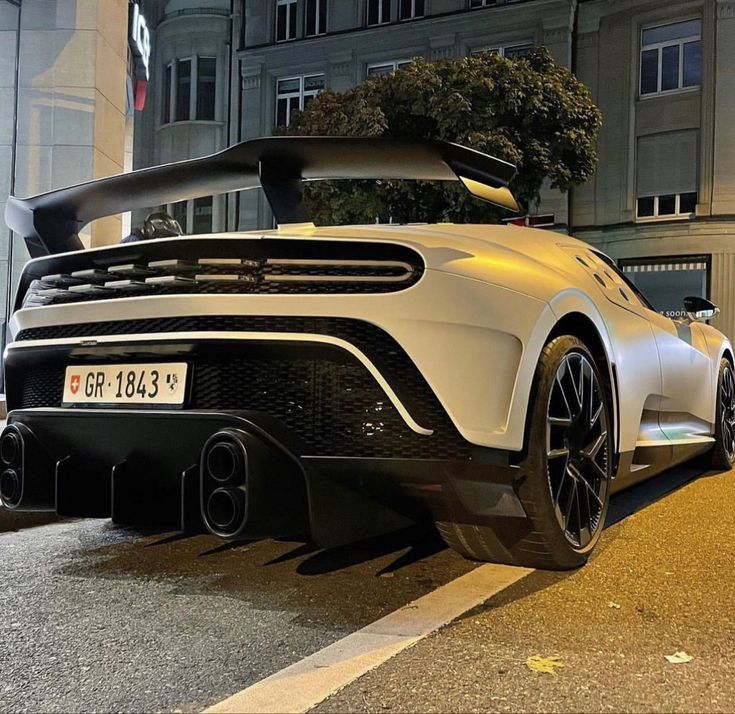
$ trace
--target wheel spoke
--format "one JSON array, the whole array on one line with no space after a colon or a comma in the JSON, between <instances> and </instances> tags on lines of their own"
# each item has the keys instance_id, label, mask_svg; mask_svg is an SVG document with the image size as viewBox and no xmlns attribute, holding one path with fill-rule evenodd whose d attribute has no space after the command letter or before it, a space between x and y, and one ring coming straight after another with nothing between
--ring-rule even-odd
<instances>
[{"instance_id":1,"label":"wheel spoke","mask_svg":"<svg viewBox=\"0 0 735 714\"><path fill-rule=\"evenodd\" d=\"M582 524L581 505L581 490L578 483L575 480L574 497L574 502L575 506L574 510L576 518L576 532L578 541L582 546L582 532L583 528Z\"/></svg>"},{"instance_id":2,"label":"wheel spoke","mask_svg":"<svg viewBox=\"0 0 735 714\"><path fill-rule=\"evenodd\" d=\"M574 505L574 499L576 491L576 488L574 484L574 479L572 479L572 484L569 490L569 493L564 511L564 526L565 530L569 531L569 523L573 505Z\"/></svg>"},{"instance_id":3,"label":"wheel spoke","mask_svg":"<svg viewBox=\"0 0 735 714\"><path fill-rule=\"evenodd\" d=\"M578 384L577 393L581 409L581 413L584 413L585 394L584 385L585 361L580 359L580 364Z\"/></svg>"},{"instance_id":4,"label":"wheel spoke","mask_svg":"<svg viewBox=\"0 0 735 714\"><path fill-rule=\"evenodd\" d=\"M581 547L586 546L591 539L593 520L592 509L590 501L590 492L588 488L582 490L578 490L578 498L580 502L580 517L579 542Z\"/></svg>"},{"instance_id":5,"label":"wheel spoke","mask_svg":"<svg viewBox=\"0 0 735 714\"><path fill-rule=\"evenodd\" d=\"M600 419L601 413L602 415L603 405L601 401L596 411L592 414L589 425L591 429L597 422ZM592 413L592 408L591 411Z\"/></svg>"},{"instance_id":6,"label":"wheel spoke","mask_svg":"<svg viewBox=\"0 0 735 714\"><path fill-rule=\"evenodd\" d=\"M603 503L599 496L596 492L591 485L583 475L577 471L576 473L577 477L577 481L583 485L588 493L588 494L592 496L600 507L602 507ZM571 466L570 470L574 468ZM572 472L576 471L576 469Z\"/></svg>"},{"instance_id":7,"label":"wheel spoke","mask_svg":"<svg viewBox=\"0 0 735 714\"><path fill-rule=\"evenodd\" d=\"M557 372L556 379L557 384L568 413L571 422L573 416L573 412L570 405L563 385L561 379L559 372Z\"/></svg>"},{"instance_id":8,"label":"wheel spoke","mask_svg":"<svg viewBox=\"0 0 735 714\"><path fill-rule=\"evenodd\" d=\"M599 465L596 460L593 459L589 462L591 466L597 473L598 478L605 480L607 480L608 476L607 472Z\"/></svg>"},{"instance_id":9,"label":"wheel spoke","mask_svg":"<svg viewBox=\"0 0 735 714\"><path fill-rule=\"evenodd\" d=\"M572 424L572 420L571 417L556 417L549 416L547 419L548 423L555 426L568 426Z\"/></svg>"},{"instance_id":10,"label":"wheel spoke","mask_svg":"<svg viewBox=\"0 0 735 714\"><path fill-rule=\"evenodd\" d=\"M607 431L603 431L595 440L582 451L583 455L588 458L594 460L597 456L607 440Z\"/></svg>"},{"instance_id":11,"label":"wheel spoke","mask_svg":"<svg viewBox=\"0 0 735 714\"><path fill-rule=\"evenodd\" d=\"M547 454L547 459L554 459L562 457L569 457L569 449L565 448L558 448L556 449L551 449Z\"/></svg>"}]
</instances>

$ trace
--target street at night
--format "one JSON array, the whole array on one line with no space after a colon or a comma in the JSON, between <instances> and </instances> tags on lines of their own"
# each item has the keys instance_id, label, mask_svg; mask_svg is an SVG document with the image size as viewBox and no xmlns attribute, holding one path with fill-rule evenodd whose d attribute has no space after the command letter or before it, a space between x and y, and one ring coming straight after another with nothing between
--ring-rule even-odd
<instances>
[{"instance_id":1,"label":"street at night","mask_svg":"<svg viewBox=\"0 0 735 714\"><path fill-rule=\"evenodd\" d=\"M171 533L143 533L115 527L107 521L81 520L25 528L0 535L4 579L0 645L0 708L4 711L198 711L219 702L478 567L445 548L435 537L413 530L329 553L297 543L270 541L225 545L210 536L181 537ZM379 666L316 706L315 711L731 711L735 695L735 593L732 586L735 516L728 504L735 502L735 474L678 469L614 497L600 547L586 567L569 573L534 571L468 613ZM556 675L532 671L525 662L534 655L559 658ZM670 664L665 657L681 650L694 658L688 663ZM285 684L277 700L287 706L292 693Z\"/></svg>"},{"instance_id":2,"label":"street at night","mask_svg":"<svg viewBox=\"0 0 735 714\"><path fill-rule=\"evenodd\" d=\"M735 713L735 0L122 0L0 0L0 714L212 714Z\"/></svg>"}]
</instances>

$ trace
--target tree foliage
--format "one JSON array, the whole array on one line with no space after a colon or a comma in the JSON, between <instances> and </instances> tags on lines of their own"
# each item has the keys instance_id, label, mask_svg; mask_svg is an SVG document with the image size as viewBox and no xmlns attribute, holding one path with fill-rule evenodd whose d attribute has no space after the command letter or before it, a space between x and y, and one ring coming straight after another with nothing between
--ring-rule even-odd
<instances>
[{"instance_id":1,"label":"tree foliage","mask_svg":"<svg viewBox=\"0 0 735 714\"><path fill-rule=\"evenodd\" d=\"M521 59L507 59L490 53L449 61L431 62L419 57L392 74L370 78L342 95L329 90L312 99L304 111L296 114L286 132L301 135L425 137L453 141L515 163L519 170L510 187L523 206L537 201L543 180L564 191L592 176L597 160L595 145L602 118L587 89L569 70L555 63L546 48L539 48ZM307 185L306 198L317 223L365 223L387 215L400 222L423 220L433 221L480 222L497 220L501 210L473 199L457 183L334 181Z\"/></svg>"}]
</instances>

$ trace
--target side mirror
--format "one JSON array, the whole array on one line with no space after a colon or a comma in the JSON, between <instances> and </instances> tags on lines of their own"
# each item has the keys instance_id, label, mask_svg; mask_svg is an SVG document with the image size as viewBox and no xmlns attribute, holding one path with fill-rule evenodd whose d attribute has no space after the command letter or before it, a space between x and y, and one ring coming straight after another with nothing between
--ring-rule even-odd
<instances>
[{"instance_id":1,"label":"side mirror","mask_svg":"<svg viewBox=\"0 0 735 714\"><path fill-rule=\"evenodd\" d=\"M684 298L683 303L690 321L705 321L710 319L719 314L720 310L717 306L707 299L697 296L689 296Z\"/></svg>"}]
</instances>

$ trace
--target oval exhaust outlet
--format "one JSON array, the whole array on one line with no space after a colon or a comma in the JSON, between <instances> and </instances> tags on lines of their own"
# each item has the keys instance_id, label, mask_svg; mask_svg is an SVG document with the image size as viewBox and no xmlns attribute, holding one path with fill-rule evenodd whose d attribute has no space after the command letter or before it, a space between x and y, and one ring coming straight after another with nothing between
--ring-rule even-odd
<instances>
[{"instance_id":1,"label":"oval exhaust outlet","mask_svg":"<svg viewBox=\"0 0 735 714\"><path fill-rule=\"evenodd\" d=\"M207 501L206 509L208 520L221 533L225 536L238 530L243 516L245 494L242 489L224 488L218 488L211 493Z\"/></svg>"},{"instance_id":2,"label":"oval exhaust outlet","mask_svg":"<svg viewBox=\"0 0 735 714\"><path fill-rule=\"evenodd\" d=\"M19 435L13 431L6 430L0 438L0 459L5 466L17 466L21 455L21 445Z\"/></svg>"},{"instance_id":3,"label":"oval exhaust outlet","mask_svg":"<svg viewBox=\"0 0 735 714\"><path fill-rule=\"evenodd\" d=\"M12 507L17 506L21 495L21 487L20 478L17 472L13 469L6 469L0 476L0 498L5 506Z\"/></svg>"},{"instance_id":4,"label":"oval exhaust outlet","mask_svg":"<svg viewBox=\"0 0 735 714\"><path fill-rule=\"evenodd\" d=\"M224 484L236 481L242 482L245 477L245 456L242 445L236 445L229 441L220 441L213 444L206 455L206 474L216 481Z\"/></svg>"},{"instance_id":5,"label":"oval exhaust outlet","mask_svg":"<svg viewBox=\"0 0 735 714\"><path fill-rule=\"evenodd\" d=\"M300 461L272 437L254 427L252 431L238 428L224 428L214 433L205 443L201 453L199 473L200 479L200 508L204 525L212 534L229 539L243 539L296 536L308 533L308 504L305 479Z\"/></svg>"}]
</instances>

